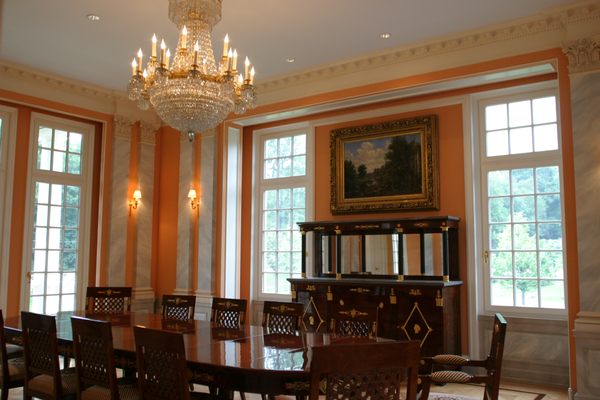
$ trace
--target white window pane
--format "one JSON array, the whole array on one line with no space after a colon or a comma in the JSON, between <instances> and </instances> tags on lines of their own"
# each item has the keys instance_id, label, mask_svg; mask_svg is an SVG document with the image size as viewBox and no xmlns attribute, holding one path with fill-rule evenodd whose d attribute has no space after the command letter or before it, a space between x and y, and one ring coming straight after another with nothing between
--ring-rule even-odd
<instances>
[{"instance_id":1,"label":"white window pane","mask_svg":"<svg viewBox=\"0 0 600 400\"><path fill-rule=\"evenodd\" d=\"M55 172L65 172L66 158L66 153L62 152L55 151L53 154L52 170Z\"/></svg>"},{"instance_id":2,"label":"white window pane","mask_svg":"<svg viewBox=\"0 0 600 400\"><path fill-rule=\"evenodd\" d=\"M47 260L47 271L50 272L58 272L60 268L60 251L56 250L52 250L54 251L48 251L47 254L48 259Z\"/></svg>"},{"instance_id":3,"label":"white window pane","mask_svg":"<svg viewBox=\"0 0 600 400\"><path fill-rule=\"evenodd\" d=\"M61 281L60 277L60 273L48 273L47 275L46 290L46 294L56 294L60 293Z\"/></svg>"},{"instance_id":4,"label":"white window pane","mask_svg":"<svg viewBox=\"0 0 600 400\"><path fill-rule=\"evenodd\" d=\"M294 188L293 191L293 208L305 208L306 200L305 192L305 188L301 187L302 188Z\"/></svg>"},{"instance_id":5,"label":"white window pane","mask_svg":"<svg viewBox=\"0 0 600 400\"><path fill-rule=\"evenodd\" d=\"M61 311L74 311L75 307L75 296L72 294L68 295L65 295L61 296Z\"/></svg>"},{"instance_id":6,"label":"white window pane","mask_svg":"<svg viewBox=\"0 0 600 400\"><path fill-rule=\"evenodd\" d=\"M273 158L277 157L277 139L270 139L265 141L264 148L265 158Z\"/></svg>"},{"instance_id":7,"label":"white window pane","mask_svg":"<svg viewBox=\"0 0 600 400\"><path fill-rule=\"evenodd\" d=\"M277 291L277 287L276 274L272 273L265 273L263 276L263 292L266 293L276 293Z\"/></svg>"},{"instance_id":8,"label":"white window pane","mask_svg":"<svg viewBox=\"0 0 600 400\"><path fill-rule=\"evenodd\" d=\"M60 227L62 224L62 212L63 208L59 206L51 206L50 209L50 215L49 226L56 227Z\"/></svg>"},{"instance_id":9,"label":"white window pane","mask_svg":"<svg viewBox=\"0 0 600 400\"><path fill-rule=\"evenodd\" d=\"M488 196L505 196L510 194L510 172L507 170L499 170L497 171L490 171L488 174Z\"/></svg>"},{"instance_id":10,"label":"white window pane","mask_svg":"<svg viewBox=\"0 0 600 400\"><path fill-rule=\"evenodd\" d=\"M30 299L29 311L31 312L43 314L44 312L44 298L40 296L31 296Z\"/></svg>"},{"instance_id":11,"label":"white window pane","mask_svg":"<svg viewBox=\"0 0 600 400\"><path fill-rule=\"evenodd\" d=\"M39 228L35 228L34 243L34 248L37 249L43 249L47 248L47 229L45 228L37 227Z\"/></svg>"},{"instance_id":12,"label":"white window pane","mask_svg":"<svg viewBox=\"0 0 600 400\"><path fill-rule=\"evenodd\" d=\"M62 293L75 293L76 274L74 273L64 273L62 277Z\"/></svg>"},{"instance_id":13,"label":"white window pane","mask_svg":"<svg viewBox=\"0 0 600 400\"><path fill-rule=\"evenodd\" d=\"M507 108L506 104L498 104L500 105L489 106L485 108L485 127L486 131L496 130L501 129L505 129L508 127L507 114Z\"/></svg>"},{"instance_id":14,"label":"white window pane","mask_svg":"<svg viewBox=\"0 0 600 400\"><path fill-rule=\"evenodd\" d=\"M80 194L80 188L77 186L67 186L66 189L66 205L71 206L75 206L75 207L79 206Z\"/></svg>"},{"instance_id":15,"label":"white window pane","mask_svg":"<svg viewBox=\"0 0 600 400\"><path fill-rule=\"evenodd\" d=\"M535 152L543 151L558 150L558 139L557 124L548 124L534 127L534 136Z\"/></svg>"},{"instance_id":16,"label":"white window pane","mask_svg":"<svg viewBox=\"0 0 600 400\"><path fill-rule=\"evenodd\" d=\"M509 127L518 127L527 125L531 125L531 111L530 100L515 102L509 104Z\"/></svg>"},{"instance_id":17,"label":"white window pane","mask_svg":"<svg viewBox=\"0 0 600 400\"><path fill-rule=\"evenodd\" d=\"M68 151L71 153L75 153L80 154L81 152L82 138L83 138L82 134L78 133L71 132L69 135L69 142Z\"/></svg>"},{"instance_id":18,"label":"white window pane","mask_svg":"<svg viewBox=\"0 0 600 400\"><path fill-rule=\"evenodd\" d=\"M272 210L277 208L277 190L268 190L264 192L264 202L263 209L266 210Z\"/></svg>"},{"instance_id":19,"label":"white window pane","mask_svg":"<svg viewBox=\"0 0 600 400\"><path fill-rule=\"evenodd\" d=\"M53 184L51 190L51 204L56 205L63 205L63 185L61 185Z\"/></svg>"},{"instance_id":20,"label":"white window pane","mask_svg":"<svg viewBox=\"0 0 600 400\"><path fill-rule=\"evenodd\" d=\"M46 149L39 149L38 152L37 167L39 170L43 170L47 171L50 170L51 158L51 151Z\"/></svg>"},{"instance_id":21,"label":"white window pane","mask_svg":"<svg viewBox=\"0 0 600 400\"><path fill-rule=\"evenodd\" d=\"M541 124L553 122L557 122L556 111L556 98L553 96L550 97L540 98L532 101L533 115L533 124Z\"/></svg>"},{"instance_id":22,"label":"white window pane","mask_svg":"<svg viewBox=\"0 0 600 400\"><path fill-rule=\"evenodd\" d=\"M33 255L32 272L41 272L45 271L46 265L46 251L44 250L34 250Z\"/></svg>"},{"instance_id":23,"label":"white window pane","mask_svg":"<svg viewBox=\"0 0 600 400\"><path fill-rule=\"evenodd\" d=\"M277 178L278 176L278 160L276 159L269 159L271 160L266 160L264 164L264 178L266 179L270 179Z\"/></svg>"},{"instance_id":24,"label":"white window pane","mask_svg":"<svg viewBox=\"0 0 600 400\"><path fill-rule=\"evenodd\" d=\"M263 271L268 272L276 272L277 270L277 253L275 252L267 252L263 253Z\"/></svg>"},{"instance_id":25,"label":"white window pane","mask_svg":"<svg viewBox=\"0 0 600 400\"><path fill-rule=\"evenodd\" d=\"M51 148L52 146L52 129L48 127L43 127L42 125L39 129L38 134L38 146L46 148Z\"/></svg>"},{"instance_id":26,"label":"white window pane","mask_svg":"<svg viewBox=\"0 0 600 400\"><path fill-rule=\"evenodd\" d=\"M276 232L272 231L267 231L263 233L263 250L266 251L276 251L277 249L277 236Z\"/></svg>"},{"instance_id":27,"label":"white window pane","mask_svg":"<svg viewBox=\"0 0 600 400\"><path fill-rule=\"evenodd\" d=\"M302 176L306 174L306 156L295 156L297 157L293 157L293 159L292 172L293 176Z\"/></svg>"},{"instance_id":28,"label":"white window pane","mask_svg":"<svg viewBox=\"0 0 600 400\"><path fill-rule=\"evenodd\" d=\"M281 157L288 157L292 155L292 137L284 137L279 139L279 149L278 156Z\"/></svg>"},{"instance_id":29,"label":"white window pane","mask_svg":"<svg viewBox=\"0 0 600 400\"><path fill-rule=\"evenodd\" d=\"M55 150L66 151L67 149L67 135L68 135L66 131L59 130L55 130L54 141L54 148Z\"/></svg>"},{"instance_id":30,"label":"white window pane","mask_svg":"<svg viewBox=\"0 0 600 400\"><path fill-rule=\"evenodd\" d=\"M488 132L486 136L486 153L488 157L498 156L505 155L509 154L508 131L504 130L496 131Z\"/></svg>"},{"instance_id":31,"label":"white window pane","mask_svg":"<svg viewBox=\"0 0 600 400\"><path fill-rule=\"evenodd\" d=\"M290 275L284 274L279 274L278 277L278 293L281 294L289 294L290 292L290 284L288 280L289 276Z\"/></svg>"},{"instance_id":32,"label":"white window pane","mask_svg":"<svg viewBox=\"0 0 600 400\"><path fill-rule=\"evenodd\" d=\"M67 160L67 172L71 174L80 174L81 172L81 159L80 155L74 154L69 154Z\"/></svg>"},{"instance_id":33,"label":"white window pane","mask_svg":"<svg viewBox=\"0 0 600 400\"><path fill-rule=\"evenodd\" d=\"M61 229L59 228L50 228L48 231L48 248L51 249L60 249L61 239Z\"/></svg>"},{"instance_id":34,"label":"white window pane","mask_svg":"<svg viewBox=\"0 0 600 400\"><path fill-rule=\"evenodd\" d=\"M299 135L293 137L293 154L295 155L306 154L306 135Z\"/></svg>"},{"instance_id":35,"label":"white window pane","mask_svg":"<svg viewBox=\"0 0 600 400\"><path fill-rule=\"evenodd\" d=\"M35 208L35 225L42 226L46 226L48 223L48 206L44 205L40 205L38 204Z\"/></svg>"},{"instance_id":36,"label":"white window pane","mask_svg":"<svg viewBox=\"0 0 600 400\"><path fill-rule=\"evenodd\" d=\"M541 291L541 306L547 308L565 309L565 294L564 283L561 279L561 281L540 281Z\"/></svg>"},{"instance_id":37,"label":"white window pane","mask_svg":"<svg viewBox=\"0 0 600 400\"><path fill-rule=\"evenodd\" d=\"M45 274L43 273L32 273L31 275L30 286L30 291L31 295L40 295L44 293L45 281Z\"/></svg>"},{"instance_id":38,"label":"white window pane","mask_svg":"<svg viewBox=\"0 0 600 400\"><path fill-rule=\"evenodd\" d=\"M510 154L519 154L533 152L532 135L531 127L524 127L526 128L510 129Z\"/></svg>"},{"instance_id":39,"label":"white window pane","mask_svg":"<svg viewBox=\"0 0 600 400\"><path fill-rule=\"evenodd\" d=\"M278 208L283 208L287 209L291 208L291 189L282 189L278 191Z\"/></svg>"},{"instance_id":40,"label":"white window pane","mask_svg":"<svg viewBox=\"0 0 600 400\"><path fill-rule=\"evenodd\" d=\"M515 299L517 307L539 307L538 296L538 282L535 280L515 280L516 297Z\"/></svg>"},{"instance_id":41,"label":"white window pane","mask_svg":"<svg viewBox=\"0 0 600 400\"><path fill-rule=\"evenodd\" d=\"M291 157L287 157L283 158L279 158L279 177L288 177L292 176L292 161Z\"/></svg>"},{"instance_id":42,"label":"white window pane","mask_svg":"<svg viewBox=\"0 0 600 400\"><path fill-rule=\"evenodd\" d=\"M49 198L49 184L40 182L36 182L36 202L39 203L48 204Z\"/></svg>"},{"instance_id":43,"label":"white window pane","mask_svg":"<svg viewBox=\"0 0 600 400\"><path fill-rule=\"evenodd\" d=\"M495 306L514 306L513 296L512 280L507 280L493 279L491 282L491 304Z\"/></svg>"},{"instance_id":44,"label":"white window pane","mask_svg":"<svg viewBox=\"0 0 600 400\"><path fill-rule=\"evenodd\" d=\"M45 313L48 314L54 314L58 313L59 309L59 306L60 296L56 295L52 296L46 296L46 302Z\"/></svg>"}]
</instances>

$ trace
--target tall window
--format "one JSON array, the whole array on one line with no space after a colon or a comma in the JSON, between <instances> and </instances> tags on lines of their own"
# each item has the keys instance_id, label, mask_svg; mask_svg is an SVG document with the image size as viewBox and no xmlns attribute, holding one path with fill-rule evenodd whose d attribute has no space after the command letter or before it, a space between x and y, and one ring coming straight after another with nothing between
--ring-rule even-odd
<instances>
[{"instance_id":1,"label":"tall window","mask_svg":"<svg viewBox=\"0 0 600 400\"><path fill-rule=\"evenodd\" d=\"M260 159L259 194L260 233L258 257L260 276L259 289L260 295L290 295L290 284L287 279L293 277L300 277L302 260L301 237L296 223L307 220L307 201L310 184L307 172L308 134L303 131L261 136L259 148Z\"/></svg>"},{"instance_id":2,"label":"tall window","mask_svg":"<svg viewBox=\"0 0 600 400\"><path fill-rule=\"evenodd\" d=\"M486 285L486 304L489 309L512 307L514 312L547 309L565 310L563 202L561 192L561 175L560 132L557 117L557 99L551 91L498 100L486 101L481 104L481 113L483 117L483 142L482 161L484 228L484 253Z\"/></svg>"},{"instance_id":3,"label":"tall window","mask_svg":"<svg viewBox=\"0 0 600 400\"><path fill-rule=\"evenodd\" d=\"M75 309L79 282L87 247L86 213L89 200L88 192L91 180L91 153L89 148L92 141L93 127L71 123L55 119L37 118L34 124L34 141L32 155L33 166L32 180L31 249L30 266L28 274L29 292L28 306L31 311L51 314L60 311L70 311Z\"/></svg>"}]
</instances>

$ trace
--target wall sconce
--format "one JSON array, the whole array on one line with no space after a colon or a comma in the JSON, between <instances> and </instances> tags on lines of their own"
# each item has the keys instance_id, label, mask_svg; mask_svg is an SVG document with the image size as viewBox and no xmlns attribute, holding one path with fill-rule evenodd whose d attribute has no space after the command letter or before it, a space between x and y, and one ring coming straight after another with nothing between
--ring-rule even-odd
<instances>
[{"instance_id":1,"label":"wall sconce","mask_svg":"<svg viewBox=\"0 0 600 400\"><path fill-rule=\"evenodd\" d=\"M197 200L197 194L195 189L190 189L188 193L188 197L190 200L190 205L191 209L195 209L198 208L199 204L199 200Z\"/></svg>"},{"instance_id":2,"label":"wall sconce","mask_svg":"<svg viewBox=\"0 0 600 400\"><path fill-rule=\"evenodd\" d=\"M131 215L131 210L133 209L137 209L137 208L142 197L141 192L139 189L136 189L133 194L132 198L133 199L129 201L129 215Z\"/></svg>"}]
</instances>

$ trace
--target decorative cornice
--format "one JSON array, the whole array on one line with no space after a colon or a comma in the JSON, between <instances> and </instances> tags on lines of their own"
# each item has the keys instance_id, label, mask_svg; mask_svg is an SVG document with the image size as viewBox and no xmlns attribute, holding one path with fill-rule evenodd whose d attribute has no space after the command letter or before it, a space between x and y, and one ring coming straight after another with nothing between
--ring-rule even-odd
<instances>
[{"instance_id":1,"label":"decorative cornice","mask_svg":"<svg viewBox=\"0 0 600 400\"><path fill-rule=\"evenodd\" d=\"M140 143L146 144L155 145L156 141L155 136L156 132L160 127L160 123L153 124L142 121L140 123L140 132L141 130L140 139Z\"/></svg>"},{"instance_id":2,"label":"decorative cornice","mask_svg":"<svg viewBox=\"0 0 600 400\"><path fill-rule=\"evenodd\" d=\"M131 128L134 123L131 119L124 117L120 115L116 115L114 119L114 136L118 138L130 140L131 136Z\"/></svg>"},{"instance_id":3,"label":"decorative cornice","mask_svg":"<svg viewBox=\"0 0 600 400\"><path fill-rule=\"evenodd\" d=\"M569 43L563 48L563 52L567 55L569 62L569 69L570 73L577 73L595 71L600 71L600 40L592 38L584 38Z\"/></svg>"},{"instance_id":4,"label":"decorative cornice","mask_svg":"<svg viewBox=\"0 0 600 400\"><path fill-rule=\"evenodd\" d=\"M517 20L510 23L476 31L472 31L467 34L463 33L452 37L445 37L441 40L436 40L405 48L397 49L390 52L376 53L369 56L343 62L331 64L303 72L298 74L288 75L257 84L256 88L259 96L261 92L269 92L312 81L327 79L339 75L359 72L369 69L405 62L456 51L465 50L498 42L513 40L546 32L563 31L567 25L589 21L600 20L600 1L595 0L586 3L558 9L531 17Z\"/></svg>"},{"instance_id":5,"label":"decorative cornice","mask_svg":"<svg viewBox=\"0 0 600 400\"><path fill-rule=\"evenodd\" d=\"M56 89L66 90L87 97L91 97L103 101L113 101L116 93L114 91L87 84L36 70L30 69L21 65L13 64L0 59L0 74L4 74L12 76L16 79L33 81L39 84L50 86Z\"/></svg>"}]
</instances>

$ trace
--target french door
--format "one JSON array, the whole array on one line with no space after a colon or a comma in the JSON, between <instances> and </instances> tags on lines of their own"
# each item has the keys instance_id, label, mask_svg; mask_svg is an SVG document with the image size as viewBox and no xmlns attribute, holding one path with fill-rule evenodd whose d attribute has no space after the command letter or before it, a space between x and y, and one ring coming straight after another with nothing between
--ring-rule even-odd
<instances>
[{"instance_id":1,"label":"french door","mask_svg":"<svg viewBox=\"0 0 600 400\"><path fill-rule=\"evenodd\" d=\"M25 268L22 303L22 309L48 314L54 314L60 311L71 311L77 309L83 302L81 294L83 282L87 281L87 259L89 252L89 210L92 176L92 147L94 130L93 126L66 120L34 114L32 118L32 132L28 200L29 210L27 219L24 261Z\"/></svg>"}]
</instances>

